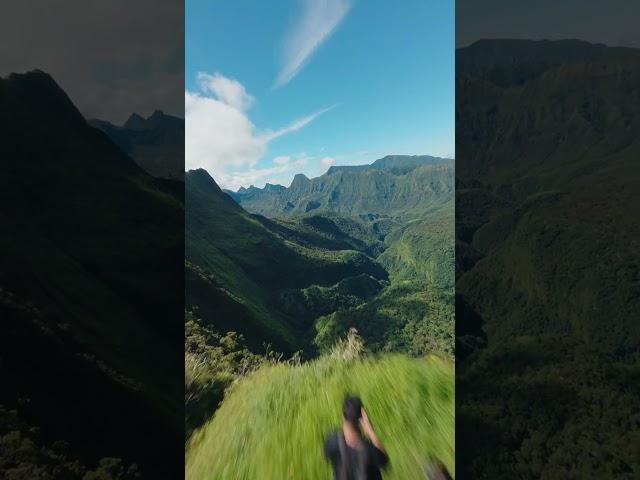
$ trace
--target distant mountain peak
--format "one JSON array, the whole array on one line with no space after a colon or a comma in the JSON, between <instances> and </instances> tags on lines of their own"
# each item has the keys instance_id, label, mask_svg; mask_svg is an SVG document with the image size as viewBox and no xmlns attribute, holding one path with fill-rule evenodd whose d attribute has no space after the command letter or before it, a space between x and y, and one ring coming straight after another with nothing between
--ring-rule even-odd
<instances>
[{"instance_id":1,"label":"distant mountain peak","mask_svg":"<svg viewBox=\"0 0 640 480\"><path fill-rule=\"evenodd\" d=\"M144 129L146 125L145 126L146 120L142 116L136 113L132 113L123 126L128 129L135 130L140 130Z\"/></svg>"},{"instance_id":2,"label":"distant mountain peak","mask_svg":"<svg viewBox=\"0 0 640 480\"><path fill-rule=\"evenodd\" d=\"M297 173L294 177L289 188L295 188L296 186L300 186L305 184L309 182L309 178L305 175L301 173Z\"/></svg>"},{"instance_id":3,"label":"distant mountain peak","mask_svg":"<svg viewBox=\"0 0 640 480\"><path fill-rule=\"evenodd\" d=\"M264 191L276 192L280 192L286 190L286 187L283 186L278 184L274 184L266 183L264 189Z\"/></svg>"}]
</instances>

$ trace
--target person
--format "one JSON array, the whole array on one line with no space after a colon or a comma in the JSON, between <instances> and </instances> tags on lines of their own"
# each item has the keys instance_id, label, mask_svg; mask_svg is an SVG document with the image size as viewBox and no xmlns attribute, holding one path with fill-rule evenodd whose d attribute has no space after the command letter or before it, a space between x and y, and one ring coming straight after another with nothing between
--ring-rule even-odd
<instances>
[{"instance_id":1,"label":"person","mask_svg":"<svg viewBox=\"0 0 640 480\"><path fill-rule=\"evenodd\" d=\"M324 447L325 456L332 464L334 476L334 480L382 480L381 470L388 464L389 460L384 448L371 423L360 399L356 396L348 395L345 399L343 405L343 422L342 429L332 433L327 436Z\"/></svg>"}]
</instances>

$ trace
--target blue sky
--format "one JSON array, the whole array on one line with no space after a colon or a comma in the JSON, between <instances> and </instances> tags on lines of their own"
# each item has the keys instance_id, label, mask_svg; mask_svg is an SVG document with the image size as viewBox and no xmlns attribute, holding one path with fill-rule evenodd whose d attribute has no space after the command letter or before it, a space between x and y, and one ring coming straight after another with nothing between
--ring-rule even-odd
<instances>
[{"instance_id":1,"label":"blue sky","mask_svg":"<svg viewBox=\"0 0 640 480\"><path fill-rule=\"evenodd\" d=\"M268 1L231 0L227 1L186 0L186 64L185 69L186 169L203 167L224 187L234 189L252 184L262 186L267 182L288 186L296 172L312 177L325 173L327 166L369 163L387 154L425 154L454 157L454 40L455 6L452 0L288 0Z\"/></svg>"}]
</instances>

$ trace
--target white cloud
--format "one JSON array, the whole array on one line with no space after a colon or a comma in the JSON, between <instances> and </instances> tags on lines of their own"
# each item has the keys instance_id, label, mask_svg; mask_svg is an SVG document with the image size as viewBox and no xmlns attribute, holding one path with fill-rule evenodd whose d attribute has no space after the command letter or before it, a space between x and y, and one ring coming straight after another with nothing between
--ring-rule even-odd
<instances>
[{"instance_id":1,"label":"white cloud","mask_svg":"<svg viewBox=\"0 0 640 480\"><path fill-rule=\"evenodd\" d=\"M225 77L219 73L210 74L200 73L197 78L201 92L185 91L185 170L203 168L219 178L226 178L228 168L252 168L266 152L269 142L284 135L298 131L329 110L334 107L326 108L296 120L281 129L260 131L250 120L247 113L254 101L253 97L247 92L243 85L236 80Z\"/></svg>"},{"instance_id":2,"label":"white cloud","mask_svg":"<svg viewBox=\"0 0 640 480\"><path fill-rule=\"evenodd\" d=\"M229 166L239 167L249 165L254 165L266 150L266 143L258 134L255 127L246 115L241 111L217 99L190 92L185 92L185 169L203 168L212 173L219 171Z\"/></svg>"},{"instance_id":3,"label":"white cloud","mask_svg":"<svg viewBox=\"0 0 640 480\"><path fill-rule=\"evenodd\" d=\"M248 111L253 104L254 100L253 96L249 95L246 91L243 85L236 80L227 78L217 72L212 75L203 72L199 72L197 76L197 80L201 90L205 93L214 95L222 102L241 111Z\"/></svg>"},{"instance_id":4,"label":"white cloud","mask_svg":"<svg viewBox=\"0 0 640 480\"><path fill-rule=\"evenodd\" d=\"M332 157L324 157L321 159L321 163L324 168L327 169L336 163L336 159Z\"/></svg>"},{"instance_id":5,"label":"white cloud","mask_svg":"<svg viewBox=\"0 0 640 480\"><path fill-rule=\"evenodd\" d=\"M351 0L304 0L302 14L290 32L286 35L283 53L283 66L276 80L274 87L278 88L288 83L300 70L315 51L331 34L347 14L351 6Z\"/></svg>"}]
</instances>

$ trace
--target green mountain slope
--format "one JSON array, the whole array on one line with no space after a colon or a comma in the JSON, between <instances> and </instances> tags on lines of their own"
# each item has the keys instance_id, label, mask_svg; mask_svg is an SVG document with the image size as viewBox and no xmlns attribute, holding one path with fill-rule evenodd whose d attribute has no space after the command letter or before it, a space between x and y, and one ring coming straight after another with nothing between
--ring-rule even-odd
<instances>
[{"instance_id":1,"label":"green mountain slope","mask_svg":"<svg viewBox=\"0 0 640 480\"><path fill-rule=\"evenodd\" d=\"M384 239L388 246L377 259L390 273L391 277L400 280L425 280L444 289L452 289L455 281L454 272L454 251L455 239L454 216L454 203L452 200L426 210L421 218L408 222L401 227L396 229Z\"/></svg>"}]
</instances>

